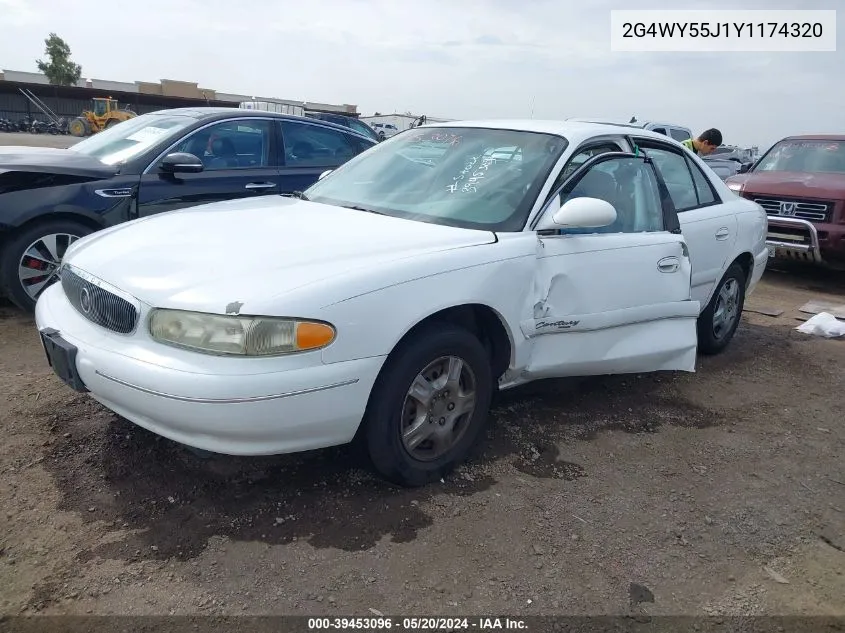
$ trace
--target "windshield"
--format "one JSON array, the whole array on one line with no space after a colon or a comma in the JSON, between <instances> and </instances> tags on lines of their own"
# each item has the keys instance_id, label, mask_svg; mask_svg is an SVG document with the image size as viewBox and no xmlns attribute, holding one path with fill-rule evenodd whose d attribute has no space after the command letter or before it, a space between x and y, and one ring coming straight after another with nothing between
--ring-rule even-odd
<instances>
[{"instance_id":1,"label":"windshield","mask_svg":"<svg viewBox=\"0 0 845 633\"><path fill-rule=\"evenodd\" d=\"M310 200L332 205L358 208L409 219L469 228L499 231L521 231L538 193L568 143L564 138L547 134L499 129L448 127L430 127L410 130L381 143L348 162L329 176L311 186L305 193Z\"/></svg>"},{"instance_id":2,"label":"windshield","mask_svg":"<svg viewBox=\"0 0 845 633\"><path fill-rule=\"evenodd\" d=\"M193 117L168 114L144 114L120 123L73 145L69 149L75 152L98 159L106 164L113 165L131 160L154 145L184 129L196 121Z\"/></svg>"},{"instance_id":3,"label":"windshield","mask_svg":"<svg viewBox=\"0 0 845 633\"><path fill-rule=\"evenodd\" d=\"M778 142L761 160L753 171L757 172L766 171L775 171L829 173L845 173L845 141L809 140L791 140Z\"/></svg>"}]
</instances>

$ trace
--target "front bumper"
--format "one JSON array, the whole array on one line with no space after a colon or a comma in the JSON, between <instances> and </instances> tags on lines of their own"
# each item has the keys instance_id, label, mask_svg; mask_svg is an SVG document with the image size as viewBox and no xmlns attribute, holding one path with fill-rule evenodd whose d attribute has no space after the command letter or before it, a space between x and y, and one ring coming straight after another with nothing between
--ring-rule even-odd
<instances>
[{"instance_id":1,"label":"front bumper","mask_svg":"<svg viewBox=\"0 0 845 633\"><path fill-rule=\"evenodd\" d=\"M845 260L845 226L834 224L815 224L809 221L795 218L769 217L767 238L766 242L770 257L800 261L816 264L826 264Z\"/></svg>"},{"instance_id":2,"label":"front bumper","mask_svg":"<svg viewBox=\"0 0 845 633\"><path fill-rule=\"evenodd\" d=\"M819 264L822 260L819 245L818 233L816 227L810 221L793 218L778 218L774 223L770 217L766 244L770 251L768 256L809 262Z\"/></svg>"},{"instance_id":3,"label":"front bumper","mask_svg":"<svg viewBox=\"0 0 845 633\"><path fill-rule=\"evenodd\" d=\"M154 433L183 444L212 452L234 455L263 455L296 452L347 443L353 438L363 416L372 387L384 361L383 356L336 363L303 365L302 359L290 359L295 367L280 368L287 359L230 359L194 354L205 369L188 370L182 361L168 358L170 348L153 342L115 335L87 321L67 301L59 283L46 290L36 305L35 319L39 332L54 330L75 349L74 365L81 381L92 397L117 414ZM269 361L277 370L267 370Z\"/></svg>"}]
</instances>

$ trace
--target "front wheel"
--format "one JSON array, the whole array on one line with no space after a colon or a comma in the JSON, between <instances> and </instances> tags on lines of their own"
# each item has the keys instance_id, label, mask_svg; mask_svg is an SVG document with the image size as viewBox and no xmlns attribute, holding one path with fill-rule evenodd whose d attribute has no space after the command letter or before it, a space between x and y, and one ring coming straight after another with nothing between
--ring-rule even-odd
<instances>
[{"instance_id":1,"label":"front wheel","mask_svg":"<svg viewBox=\"0 0 845 633\"><path fill-rule=\"evenodd\" d=\"M493 380L489 355L477 337L465 329L449 324L424 327L410 340L400 345L389 358L373 390L363 424L369 457L376 470L391 482L407 487L421 486L441 478L466 458L486 426L493 389Z\"/></svg>"},{"instance_id":2,"label":"front wheel","mask_svg":"<svg viewBox=\"0 0 845 633\"><path fill-rule=\"evenodd\" d=\"M70 135L77 137L83 137L89 135L91 131L89 123L87 119L81 117L77 117L70 122L68 128Z\"/></svg>"},{"instance_id":3,"label":"front wheel","mask_svg":"<svg viewBox=\"0 0 845 633\"><path fill-rule=\"evenodd\" d=\"M742 267L735 263L730 266L721 280L709 303L698 319L698 347L701 352L709 355L716 354L724 350L732 339L738 327L744 305L746 282L746 275Z\"/></svg>"},{"instance_id":4,"label":"front wheel","mask_svg":"<svg viewBox=\"0 0 845 633\"><path fill-rule=\"evenodd\" d=\"M0 257L0 280L7 296L19 307L29 312L34 311L35 304L43 291L57 280L57 272L67 248L78 239L90 233L92 229L72 221L58 220L37 225L19 232L8 241Z\"/></svg>"}]
</instances>

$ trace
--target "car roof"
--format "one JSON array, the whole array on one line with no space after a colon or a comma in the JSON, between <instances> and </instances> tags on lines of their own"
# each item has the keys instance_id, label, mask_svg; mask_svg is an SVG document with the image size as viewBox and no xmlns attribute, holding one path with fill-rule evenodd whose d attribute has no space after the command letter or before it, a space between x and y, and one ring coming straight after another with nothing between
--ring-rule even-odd
<instances>
[{"instance_id":1,"label":"car roof","mask_svg":"<svg viewBox=\"0 0 845 633\"><path fill-rule=\"evenodd\" d=\"M354 134L358 137L374 142L373 139L354 129L328 121L322 119L283 113L262 110L228 107L210 107L190 107L163 109L147 113L153 115L173 115L190 117L199 120L207 120L224 119L236 115L241 115L247 117L252 117L256 116L276 118L282 120L303 121Z\"/></svg>"},{"instance_id":2,"label":"car roof","mask_svg":"<svg viewBox=\"0 0 845 633\"><path fill-rule=\"evenodd\" d=\"M810 140L833 141L845 141L845 134L809 134L807 135L794 135L783 138L782 141L793 140Z\"/></svg>"},{"instance_id":3,"label":"car roof","mask_svg":"<svg viewBox=\"0 0 845 633\"><path fill-rule=\"evenodd\" d=\"M665 135L633 125L595 122L564 120L507 119L492 119L488 120L471 120L426 124L413 129L421 129L439 127L467 127L501 129L542 133L560 136L574 142L595 136L604 135L629 135L634 133L638 136L652 138L663 141L675 141Z\"/></svg>"}]
</instances>

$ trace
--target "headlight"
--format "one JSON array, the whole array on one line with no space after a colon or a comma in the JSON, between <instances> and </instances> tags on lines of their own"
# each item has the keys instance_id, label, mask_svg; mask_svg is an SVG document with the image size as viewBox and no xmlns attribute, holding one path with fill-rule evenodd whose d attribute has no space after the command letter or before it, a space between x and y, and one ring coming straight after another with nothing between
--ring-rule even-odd
<instances>
[{"instance_id":1,"label":"headlight","mask_svg":"<svg viewBox=\"0 0 845 633\"><path fill-rule=\"evenodd\" d=\"M333 343L337 332L330 324L315 321L270 317L228 316L168 309L155 309L149 318L149 330L153 339L160 342L200 352L221 355L246 356L274 356L320 349Z\"/></svg>"},{"instance_id":2,"label":"headlight","mask_svg":"<svg viewBox=\"0 0 845 633\"><path fill-rule=\"evenodd\" d=\"M743 188L743 183L735 182L728 182L726 183L727 187L736 193L739 194L742 192Z\"/></svg>"}]
</instances>

